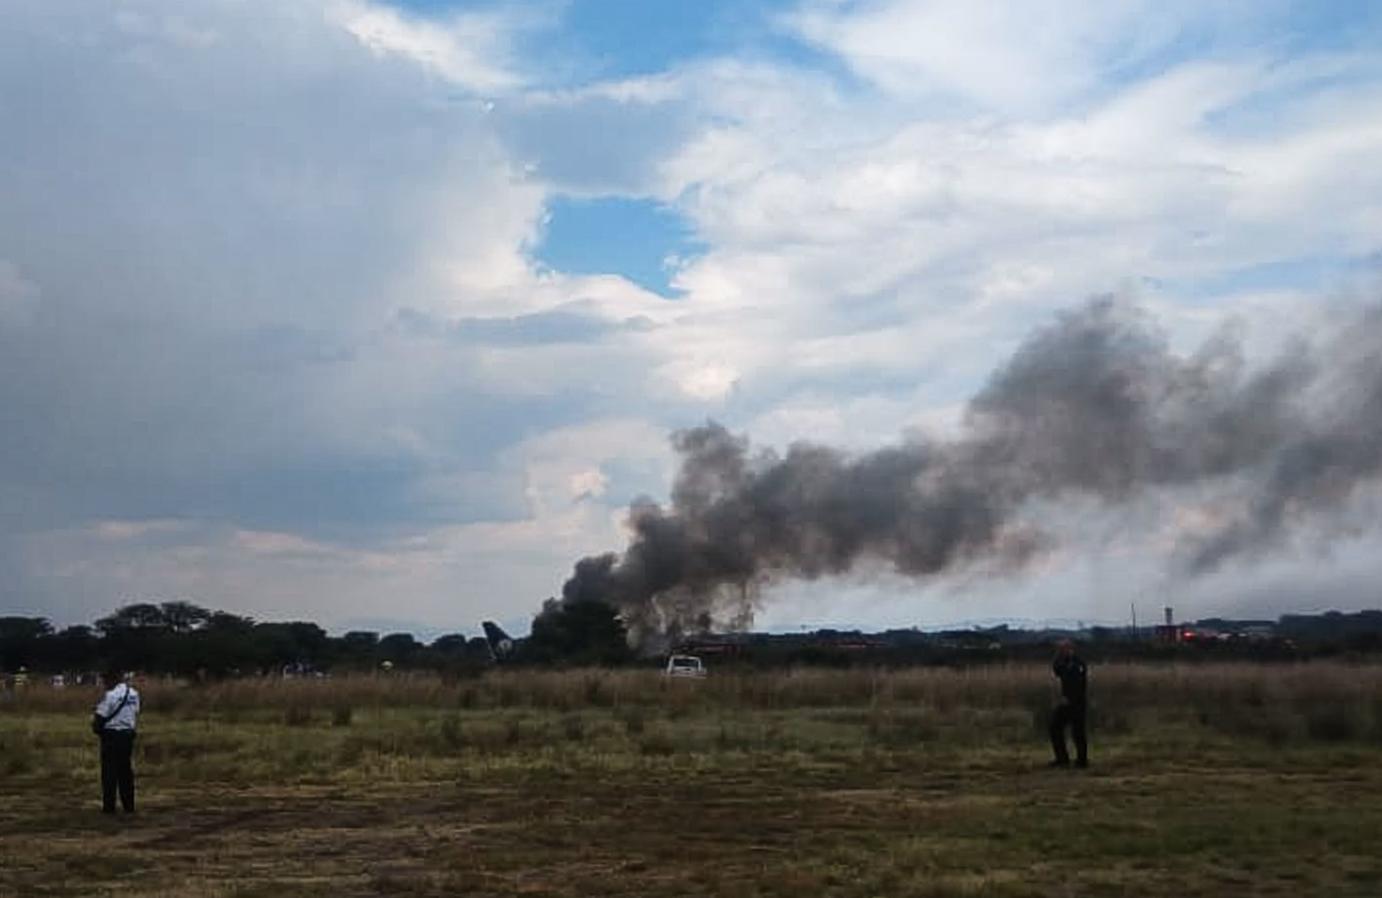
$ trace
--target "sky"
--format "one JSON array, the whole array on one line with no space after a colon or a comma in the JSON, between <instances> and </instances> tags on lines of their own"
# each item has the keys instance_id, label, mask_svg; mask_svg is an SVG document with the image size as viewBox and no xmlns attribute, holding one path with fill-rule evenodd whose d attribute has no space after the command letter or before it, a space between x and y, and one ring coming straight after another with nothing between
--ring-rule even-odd
<instances>
[{"instance_id":1,"label":"sky","mask_svg":"<svg viewBox=\"0 0 1382 898\"><path fill-rule=\"evenodd\" d=\"M1093 295L1115 294L1145 308L1179 350L1233 327L1253 353L1378 298L1382 256L1382 7L1370 2L1075 0L973 3L932 0L519 0L500 4L438 0L6 0L0 39L0 611L84 623L126 602L183 599L268 620L311 618L333 628L472 632L487 617L521 630L584 554L623 548L628 504L642 495L665 502L677 466L669 435L712 419L768 448L811 439L858 452L957 427L966 401L1033 328ZM1119 622L1173 603L1186 617L1377 607L1382 537L1368 517L1192 579L1169 576L1156 538L1098 539L1106 508L1079 514L1060 550L1018 573L909 579L875 568L821 581L772 583L755 616L759 628L924 626L1003 619Z\"/></svg>"}]
</instances>

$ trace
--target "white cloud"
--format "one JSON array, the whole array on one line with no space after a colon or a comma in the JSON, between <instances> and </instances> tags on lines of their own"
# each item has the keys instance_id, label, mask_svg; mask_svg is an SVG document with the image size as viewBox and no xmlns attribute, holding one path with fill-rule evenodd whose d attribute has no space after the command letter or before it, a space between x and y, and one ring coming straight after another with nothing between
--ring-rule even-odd
<instances>
[{"instance_id":1,"label":"white cloud","mask_svg":"<svg viewBox=\"0 0 1382 898\"><path fill-rule=\"evenodd\" d=\"M659 371L689 398L700 400L714 400L723 399L733 390L739 379L739 371L732 365L710 359L682 358L669 363Z\"/></svg>"},{"instance_id":2,"label":"white cloud","mask_svg":"<svg viewBox=\"0 0 1382 898\"><path fill-rule=\"evenodd\" d=\"M579 471L571 475L568 481L571 495L575 501L597 498L605 494L609 484L609 478L598 468Z\"/></svg>"},{"instance_id":3,"label":"white cloud","mask_svg":"<svg viewBox=\"0 0 1382 898\"><path fill-rule=\"evenodd\" d=\"M1140 0L1060 0L1038 4L1012 0L978 3L949 0L881 0L846 4L825 0L808 4L786 19L788 26L804 38L841 57L854 71L889 93L906 99L959 100L1006 113L1039 114L1104 91L1109 77L1138 66L1209 21L1228 21L1252 9L1241 4L1205 4Z\"/></svg>"},{"instance_id":4,"label":"white cloud","mask_svg":"<svg viewBox=\"0 0 1382 898\"><path fill-rule=\"evenodd\" d=\"M296 534L270 531L236 530L232 536L232 541L235 546L253 555L331 556L343 561L347 559L345 554L335 550L331 547L318 541L306 539Z\"/></svg>"},{"instance_id":5,"label":"white cloud","mask_svg":"<svg viewBox=\"0 0 1382 898\"><path fill-rule=\"evenodd\" d=\"M404 617L462 627L481 615L520 620L558 587L576 556L621 545L623 504L638 493L664 495L674 469L666 433L713 415L773 446L808 437L865 450L911 429L952 433L964 399L1036 321L1092 292L1136 292L1157 309L1176 341L1191 341L1234 313L1292 327L1315 318L1311 285L1239 283L1240 272L1382 251L1382 78L1375 53L1308 52L1283 61L1270 43L1271 10L1259 11L1235 44L1231 6L1176 3L945 4L896 0L805 3L784 25L854 73L761 55L694 61L644 78L549 90L542 60L523 58L525 37L552 21L508 7L431 19L373 4L271 0L199 6L137 0L99 11L75 0L26 0L0 33L0 82L14 126L0 153L0 404L25 411L24 427L0 438L0 498L19 511L0 526L0 560L57 612L79 620L129 594L185 595L266 616L373 617L385 600ZM539 271L532 258L551 193L652 197L682 212L707 250L677 263L671 302L616 276ZM850 587L851 601L773 610L768 620L907 621L912 583ZM972 586L992 614L1038 605L1088 613L1098 602L1063 597L1089 560L1075 557L1034 585Z\"/></svg>"},{"instance_id":6,"label":"white cloud","mask_svg":"<svg viewBox=\"0 0 1382 898\"><path fill-rule=\"evenodd\" d=\"M161 534L175 534L188 528L188 523L176 520L153 520L111 520L98 522L94 528L94 532L100 539L110 541L124 541L140 539Z\"/></svg>"},{"instance_id":7,"label":"white cloud","mask_svg":"<svg viewBox=\"0 0 1382 898\"><path fill-rule=\"evenodd\" d=\"M671 451L666 431L644 420L633 418L593 419L578 425L556 428L518 443L505 452L505 463L522 469L530 517L536 520L563 517L580 503L605 497L613 483L609 470L621 466L641 471L659 484L669 480L672 472ZM626 490L630 485L626 482L619 485Z\"/></svg>"},{"instance_id":8,"label":"white cloud","mask_svg":"<svg viewBox=\"0 0 1382 898\"><path fill-rule=\"evenodd\" d=\"M546 596L558 591L572 561L582 555L605 550L619 541L621 517L593 503L574 503L559 512L511 522L488 522L432 529L425 534L369 548L324 543L293 533L234 529L211 522L181 522L176 530L127 528L114 542L108 529L63 529L25 535L18 542L23 563L43 570L52 593L35 610L69 622L87 621L122 602L179 597L269 620L308 618L336 627L349 620L382 616L475 633L482 618L522 623Z\"/></svg>"},{"instance_id":9,"label":"white cloud","mask_svg":"<svg viewBox=\"0 0 1382 898\"><path fill-rule=\"evenodd\" d=\"M1157 33L1144 34L1146 4L1075 4L1055 15L1019 7L893 3L815 4L794 21L880 88L850 95L795 69L707 64L682 71L678 95L704 124L660 164L660 196L673 198L711 248L679 269L674 284L685 292L675 321L643 336L665 360L658 371L770 445L812 437L860 448L915 425L943 432L954 426L958 405L1037 321L1095 292L1134 293L1154 307L1180 346L1233 317L1318 325L1317 298L1344 281L1321 279L1311 290L1266 290L1239 285L1242 274L1340 256L1366 258L1382 250L1382 185L1363 158L1382 153L1374 123L1382 119L1377 60L1323 51L1284 63L1250 38L1214 55L1178 61L1178 36L1227 22L1175 4L1156 8ZM1040 590L1020 589L1025 601L1076 605L1083 599L1058 596L1085 560L1074 558ZM1250 329L1250 347L1270 345L1279 332L1269 324ZM1008 583L972 586L981 597L1013 592ZM1208 602L1228 581L1198 588ZM1303 570L1316 563L1308 552L1295 561ZM939 103L945 94L971 105Z\"/></svg>"},{"instance_id":10,"label":"white cloud","mask_svg":"<svg viewBox=\"0 0 1382 898\"><path fill-rule=\"evenodd\" d=\"M523 478L496 468L495 453L533 431L544 396L495 366L507 349L472 340L426 340L397 328L401 308L449 317L520 314L572 301L569 292L525 289L538 283L527 257L545 195L508 157L482 109L442 102L425 66L405 54L375 54L308 0L186 6L139 0L97 10L78 2L33 2L10 10L0 40L0 83L10 124L0 162L0 405L23 416L0 440L0 488L8 513L0 523L6 602L57 601L78 571L87 577L82 617L108 608L122 593L170 591L235 599L207 570L175 572L173 563L196 554L257 553L274 596L313 592L307 581L330 576L274 546L335 546L342 566L403 534L461 521L510 519L523 512ZM86 543L64 535L86 527L111 545L152 541L142 554L81 556ZM177 536L156 524L172 517L187 522L189 537ZM533 371L552 366L539 345L526 354ZM69 547L61 560L17 547ZM628 291L592 289L617 305ZM112 568L105 592L99 566Z\"/></svg>"},{"instance_id":11,"label":"white cloud","mask_svg":"<svg viewBox=\"0 0 1382 898\"><path fill-rule=\"evenodd\" d=\"M534 25L533 15L494 11L453 13L440 20L409 16L392 7L370 2L339 3L333 11L334 17L365 46L379 55L395 54L417 63L457 86L482 94L503 94L523 86L524 78L518 66L512 42L515 32Z\"/></svg>"},{"instance_id":12,"label":"white cloud","mask_svg":"<svg viewBox=\"0 0 1382 898\"><path fill-rule=\"evenodd\" d=\"M1368 255L1382 245L1367 224L1377 218L1382 189L1361 159L1382 150L1375 129L1382 103L1355 80L1372 76L1366 67L1352 67L1353 82L1323 86L1259 60L1229 64L1191 62L1150 76L1084 111L1039 122L986 118L934 120L906 103L892 107L889 128L875 112L862 133L852 129L852 110L835 106L803 81L796 96L779 96L776 85L753 102L738 84L718 103L712 88L704 91L711 124L663 168L711 251L683 266L675 283L687 293L682 327L665 337L687 370L718 346L719 363L734 370L749 391L759 377L862 365L916 371L929 352L952 350L947 365L994 362L1008 342L1045 311L1095 292L1228 278L1238 270L1321 254ZM1278 112L1291 123L1282 130L1243 134L1220 123L1238 107L1290 84ZM815 120L783 134L766 108L776 103L813 111ZM1329 112L1291 121L1295 109L1318 104L1330 94ZM979 358L967 347L972 338L993 346Z\"/></svg>"}]
</instances>

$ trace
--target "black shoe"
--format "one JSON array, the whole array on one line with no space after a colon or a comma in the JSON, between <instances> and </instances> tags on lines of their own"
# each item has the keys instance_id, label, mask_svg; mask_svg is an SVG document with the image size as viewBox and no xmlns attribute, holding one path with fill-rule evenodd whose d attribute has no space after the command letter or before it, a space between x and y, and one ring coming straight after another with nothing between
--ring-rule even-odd
<instances>
[{"instance_id":1,"label":"black shoe","mask_svg":"<svg viewBox=\"0 0 1382 898\"><path fill-rule=\"evenodd\" d=\"M109 815L114 815L116 812L115 808L111 807L111 808L102 808L102 814Z\"/></svg>"},{"instance_id":2,"label":"black shoe","mask_svg":"<svg viewBox=\"0 0 1382 898\"><path fill-rule=\"evenodd\" d=\"M1079 758L1075 763L1075 767L1083 769L1089 767L1089 763L1087 758Z\"/></svg>"},{"instance_id":3,"label":"black shoe","mask_svg":"<svg viewBox=\"0 0 1382 898\"><path fill-rule=\"evenodd\" d=\"M1047 766L1051 768L1067 768L1071 765L1068 759L1057 759L1050 762Z\"/></svg>"}]
</instances>

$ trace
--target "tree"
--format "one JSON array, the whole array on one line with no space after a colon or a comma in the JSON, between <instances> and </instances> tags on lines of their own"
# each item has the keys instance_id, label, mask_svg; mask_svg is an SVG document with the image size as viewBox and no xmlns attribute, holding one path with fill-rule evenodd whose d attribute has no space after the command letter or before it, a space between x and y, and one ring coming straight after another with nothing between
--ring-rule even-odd
<instances>
[{"instance_id":1,"label":"tree","mask_svg":"<svg viewBox=\"0 0 1382 898\"><path fill-rule=\"evenodd\" d=\"M379 641L378 633L371 631L350 631L338 640L336 647L340 659L351 666L362 667L373 667L375 652Z\"/></svg>"},{"instance_id":2,"label":"tree","mask_svg":"<svg viewBox=\"0 0 1382 898\"><path fill-rule=\"evenodd\" d=\"M303 662L313 662L325 641L325 634L317 625L300 622L277 623L257 623L254 628L254 641L259 664L263 667L280 668L285 665Z\"/></svg>"},{"instance_id":3,"label":"tree","mask_svg":"<svg viewBox=\"0 0 1382 898\"><path fill-rule=\"evenodd\" d=\"M255 623L252 617L238 615L222 611L213 611L202 628L202 632L212 632L224 634L246 634L252 631Z\"/></svg>"},{"instance_id":4,"label":"tree","mask_svg":"<svg viewBox=\"0 0 1382 898\"><path fill-rule=\"evenodd\" d=\"M435 639L430 646L431 650L443 656L459 656L465 653L467 646L467 638L462 634L447 634Z\"/></svg>"},{"instance_id":5,"label":"tree","mask_svg":"<svg viewBox=\"0 0 1382 898\"><path fill-rule=\"evenodd\" d=\"M0 669L35 666L42 650L41 641L52 633L52 627L47 619L39 617L0 616Z\"/></svg>"},{"instance_id":6,"label":"tree","mask_svg":"<svg viewBox=\"0 0 1382 898\"><path fill-rule=\"evenodd\" d=\"M602 602L589 600L565 601L549 599L534 620L525 652L535 660L576 664L594 664L611 665L625 662L631 657L625 625L614 608Z\"/></svg>"},{"instance_id":7,"label":"tree","mask_svg":"<svg viewBox=\"0 0 1382 898\"><path fill-rule=\"evenodd\" d=\"M163 618L163 627L174 633L183 634L191 632L206 624L212 615L211 611L186 601L179 600L161 603L160 608Z\"/></svg>"},{"instance_id":8,"label":"tree","mask_svg":"<svg viewBox=\"0 0 1382 898\"><path fill-rule=\"evenodd\" d=\"M330 639L325 630L315 623L300 621L291 621L287 625L298 653L298 660L317 664L324 660L329 648Z\"/></svg>"},{"instance_id":9,"label":"tree","mask_svg":"<svg viewBox=\"0 0 1382 898\"><path fill-rule=\"evenodd\" d=\"M224 676L256 666L257 662L254 632L255 623L252 618L221 611L215 611L210 613L205 623L187 639L195 648L195 657L190 672L215 676Z\"/></svg>"},{"instance_id":10,"label":"tree","mask_svg":"<svg viewBox=\"0 0 1382 898\"><path fill-rule=\"evenodd\" d=\"M372 651L377 644L379 639L377 632L371 631L349 631L341 638L344 644L353 648L367 649Z\"/></svg>"},{"instance_id":11,"label":"tree","mask_svg":"<svg viewBox=\"0 0 1382 898\"><path fill-rule=\"evenodd\" d=\"M57 670L74 671L93 668L96 664L101 643L90 626L78 625L66 628L46 640L50 646L48 653L49 666Z\"/></svg>"},{"instance_id":12,"label":"tree","mask_svg":"<svg viewBox=\"0 0 1382 898\"><path fill-rule=\"evenodd\" d=\"M396 664L405 664L411 660L422 647L410 633L394 633L386 636L379 641L377 648L377 654L384 660L390 661Z\"/></svg>"},{"instance_id":13,"label":"tree","mask_svg":"<svg viewBox=\"0 0 1382 898\"><path fill-rule=\"evenodd\" d=\"M115 633L133 630L162 630L167 628L167 622L162 607L151 603L135 603L118 608L113 614L95 621L95 628L107 637Z\"/></svg>"}]
</instances>

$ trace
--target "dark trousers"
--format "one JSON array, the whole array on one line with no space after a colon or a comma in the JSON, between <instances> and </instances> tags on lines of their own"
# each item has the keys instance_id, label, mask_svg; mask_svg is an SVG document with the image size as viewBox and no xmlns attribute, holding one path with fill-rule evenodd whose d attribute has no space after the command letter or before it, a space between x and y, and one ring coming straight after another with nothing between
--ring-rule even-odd
<instances>
[{"instance_id":1,"label":"dark trousers","mask_svg":"<svg viewBox=\"0 0 1382 898\"><path fill-rule=\"evenodd\" d=\"M134 778L132 766L132 755L135 738L134 731L107 731L100 736L100 751L103 810L108 813L114 813L116 795L118 790L120 802L126 812L133 812L135 807Z\"/></svg>"},{"instance_id":2,"label":"dark trousers","mask_svg":"<svg viewBox=\"0 0 1382 898\"><path fill-rule=\"evenodd\" d=\"M1062 763L1069 763L1069 758L1065 738L1065 728L1069 726L1075 746L1078 761L1087 763L1086 707L1084 703L1062 702L1054 711L1050 728L1051 742L1056 761Z\"/></svg>"}]
</instances>

